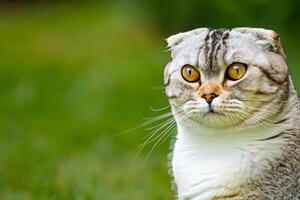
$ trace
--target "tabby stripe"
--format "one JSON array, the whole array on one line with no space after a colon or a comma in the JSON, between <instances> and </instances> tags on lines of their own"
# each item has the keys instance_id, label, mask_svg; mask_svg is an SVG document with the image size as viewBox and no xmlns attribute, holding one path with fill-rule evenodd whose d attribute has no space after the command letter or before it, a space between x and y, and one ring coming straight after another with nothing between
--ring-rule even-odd
<instances>
[{"instance_id":1,"label":"tabby stripe","mask_svg":"<svg viewBox=\"0 0 300 200\"><path fill-rule=\"evenodd\" d=\"M226 44L226 40L228 39L229 35L229 31L226 29L220 29L223 31L222 34L221 38L219 38L219 39L216 50L215 51L213 58L214 57L213 63L212 66L213 69L215 67L216 69L213 70L217 70L217 64L217 60L219 60L218 58L218 54L223 44L223 47L225 47L223 51L224 52L222 56L224 61L225 59L225 55L227 51L225 50L227 49Z\"/></svg>"},{"instance_id":2,"label":"tabby stripe","mask_svg":"<svg viewBox=\"0 0 300 200\"><path fill-rule=\"evenodd\" d=\"M274 123L275 124L279 124L284 122L288 120L288 118L285 118L281 120Z\"/></svg>"},{"instance_id":3,"label":"tabby stripe","mask_svg":"<svg viewBox=\"0 0 300 200\"><path fill-rule=\"evenodd\" d=\"M281 84L285 82L286 80L286 79L283 81L279 81L275 79L272 77L271 76L267 70L268 69L265 69L258 65L253 64L253 66L255 66L259 68L266 76L266 77L275 82L278 84ZM274 66L270 65L269 68L274 69L272 70L277 71L272 67Z\"/></svg>"},{"instance_id":4,"label":"tabby stripe","mask_svg":"<svg viewBox=\"0 0 300 200\"><path fill-rule=\"evenodd\" d=\"M182 95L176 96L177 95L173 95L171 96L167 96L168 99L176 99L180 97Z\"/></svg>"},{"instance_id":5,"label":"tabby stripe","mask_svg":"<svg viewBox=\"0 0 300 200\"><path fill-rule=\"evenodd\" d=\"M278 134L267 138L256 140L259 141L265 141L277 138L287 133L284 132L282 132Z\"/></svg>"},{"instance_id":6,"label":"tabby stripe","mask_svg":"<svg viewBox=\"0 0 300 200\"><path fill-rule=\"evenodd\" d=\"M211 50L209 58L210 58L209 63L209 68L213 70L215 63L213 62L217 60L216 56L218 49L217 49L215 53L216 46L219 42L224 32L224 30L222 29L216 29L211 35L211 41L212 39L211 46Z\"/></svg>"},{"instance_id":7,"label":"tabby stripe","mask_svg":"<svg viewBox=\"0 0 300 200\"><path fill-rule=\"evenodd\" d=\"M170 75L168 75L167 80L167 81L168 82L164 83L164 87L165 87L169 86L171 81L170 80Z\"/></svg>"},{"instance_id":8,"label":"tabby stripe","mask_svg":"<svg viewBox=\"0 0 300 200\"><path fill-rule=\"evenodd\" d=\"M223 54L222 57L224 63L225 60L225 56L227 52L227 40L229 37L231 29L230 29L226 32L225 33L222 39L222 44L224 47Z\"/></svg>"},{"instance_id":9,"label":"tabby stripe","mask_svg":"<svg viewBox=\"0 0 300 200\"><path fill-rule=\"evenodd\" d=\"M218 196L213 197L212 200L220 200L231 199L238 196L240 194L235 193L237 194L226 195Z\"/></svg>"}]
</instances>

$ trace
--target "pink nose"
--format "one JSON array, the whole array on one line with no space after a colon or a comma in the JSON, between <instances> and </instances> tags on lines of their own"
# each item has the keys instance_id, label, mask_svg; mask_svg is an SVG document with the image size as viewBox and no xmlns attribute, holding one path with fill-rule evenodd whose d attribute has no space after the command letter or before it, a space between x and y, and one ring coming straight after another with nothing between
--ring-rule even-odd
<instances>
[{"instance_id":1,"label":"pink nose","mask_svg":"<svg viewBox=\"0 0 300 200\"><path fill-rule=\"evenodd\" d=\"M213 100L213 99L217 97L218 95L214 93L210 93L208 94L204 94L203 93L202 98L204 98L207 102L208 103L210 104Z\"/></svg>"}]
</instances>

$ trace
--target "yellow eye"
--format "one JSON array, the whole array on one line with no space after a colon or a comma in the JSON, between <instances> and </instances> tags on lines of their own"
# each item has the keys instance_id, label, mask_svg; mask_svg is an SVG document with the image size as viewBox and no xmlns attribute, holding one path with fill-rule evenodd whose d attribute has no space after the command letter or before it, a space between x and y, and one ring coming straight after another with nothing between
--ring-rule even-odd
<instances>
[{"instance_id":1,"label":"yellow eye","mask_svg":"<svg viewBox=\"0 0 300 200\"><path fill-rule=\"evenodd\" d=\"M186 65L182 68L181 72L182 76L186 81L191 82L196 82L200 80L200 74L198 70L194 67L190 65Z\"/></svg>"},{"instance_id":2,"label":"yellow eye","mask_svg":"<svg viewBox=\"0 0 300 200\"><path fill-rule=\"evenodd\" d=\"M245 74L247 69L246 65L241 63L234 63L230 65L227 69L227 77L232 80L238 80L242 78Z\"/></svg>"}]
</instances>

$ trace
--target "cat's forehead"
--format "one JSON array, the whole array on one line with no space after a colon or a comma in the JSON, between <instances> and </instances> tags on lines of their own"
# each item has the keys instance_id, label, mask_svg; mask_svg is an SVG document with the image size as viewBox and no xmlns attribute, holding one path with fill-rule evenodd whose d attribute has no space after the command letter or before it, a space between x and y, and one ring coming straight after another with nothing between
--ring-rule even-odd
<instances>
[{"instance_id":1,"label":"cat's forehead","mask_svg":"<svg viewBox=\"0 0 300 200\"><path fill-rule=\"evenodd\" d=\"M260 36L255 34L243 32L237 29L205 29L198 29L198 31L193 34L186 35L182 35L181 41L179 37L177 43L179 44L173 43L172 56L174 60L179 66L185 64L191 64L201 68L207 72L218 72L222 67L222 66L230 64L230 62L239 61L247 61L253 59L254 55L257 51L258 46L254 43Z\"/></svg>"}]
</instances>

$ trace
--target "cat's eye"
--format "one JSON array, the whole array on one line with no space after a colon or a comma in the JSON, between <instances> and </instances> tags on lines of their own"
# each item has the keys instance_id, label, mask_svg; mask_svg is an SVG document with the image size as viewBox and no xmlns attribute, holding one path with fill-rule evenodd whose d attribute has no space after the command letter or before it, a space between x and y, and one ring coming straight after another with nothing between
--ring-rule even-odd
<instances>
[{"instance_id":1,"label":"cat's eye","mask_svg":"<svg viewBox=\"0 0 300 200\"><path fill-rule=\"evenodd\" d=\"M226 75L228 79L233 80L238 80L242 78L246 73L247 67L245 64L241 63L234 63L230 65L227 69Z\"/></svg>"},{"instance_id":2,"label":"cat's eye","mask_svg":"<svg viewBox=\"0 0 300 200\"><path fill-rule=\"evenodd\" d=\"M200 80L200 74L198 70L194 67L190 65L186 65L182 68L181 72L182 76L186 81L191 82L196 82Z\"/></svg>"}]
</instances>

